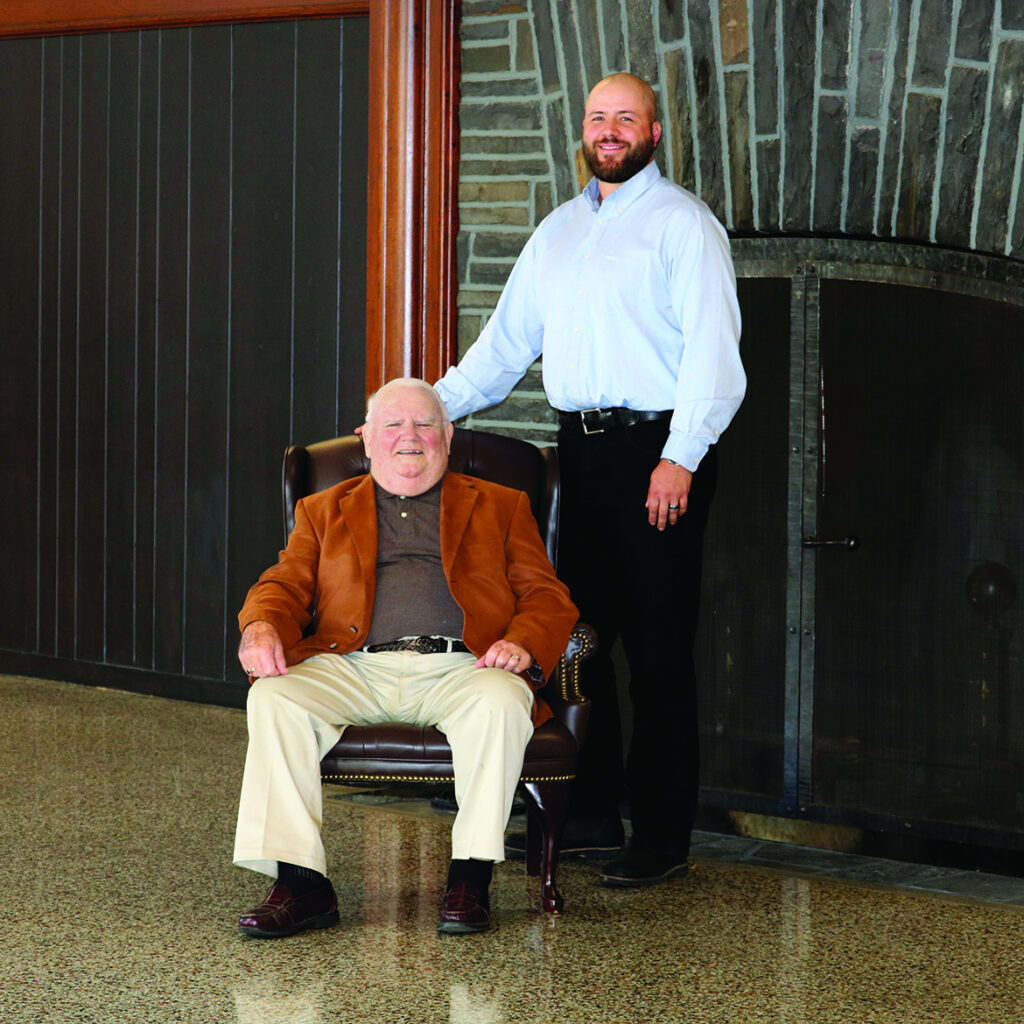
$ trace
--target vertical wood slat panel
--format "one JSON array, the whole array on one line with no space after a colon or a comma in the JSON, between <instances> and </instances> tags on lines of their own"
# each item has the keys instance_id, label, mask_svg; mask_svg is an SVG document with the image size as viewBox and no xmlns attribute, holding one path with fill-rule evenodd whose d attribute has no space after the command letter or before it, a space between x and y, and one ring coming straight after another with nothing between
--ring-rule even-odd
<instances>
[{"instance_id":1,"label":"vertical wood slat panel","mask_svg":"<svg viewBox=\"0 0 1024 1024\"><path fill-rule=\"evenodd\" d=\"M231 327L231 216L230 189L232 181L231 118L232 29L218 26L191 33L191 116L190 153L203 155L190 161L189 212L190 251L189 284L187 438L188 477L186 566L183 651L187 672L207 678L224 678L226 667L224 633L231 614L226 587L227 529L227 482L229 414L228 396L230 351L226 343Z\"/></svg>"},{"instance_id":2,"label":"vertical wood slat panel","mask_svg":"<svg viewBox=\"0 0 1024 1024\"><path fill-rule=\"evenodd\" d=\"M161 34L148 32L141 35L139 79L139 133L136 171L139 185L137 200L137 238L135 352L135 382L133 420L132 472L134 503L131 533L133 551L133 665L142 668L152 668L154 647L155 515L153 496L155 491L156 395L155 383L158 336L159 203L160 81Z\"/></svg>"},{"instance_id":3,"label":"vertical wood slat panel","mask_svg":"<svg viewBox=\"0 0 1024 1024\"><path fill-rule=\"evenodd\" d=\"M138 33L123 33L110 36L108 218L109 243L108 296L106 425L107 447L105 473L108 483L107 514L105 659L115 664L134 665L136 601L135 574L135 466L137 450L135 440L137 349L140 190L138 171L142 36Z\"/></svg>"},{"instance_id":4,"label":"vertical wood slat panel","mask_svg":"<svg viewBox=\"0 0 1024 1024\"><path fill-rule=\"evenodd\" d=\"M5 208L22 211L0 225L0 251L16 257L29 286L19 304L0 308L0 332L17 338L17 358L4 354L5 379L22 404L12 426L22 502L9 535L31 538L15 524L30 519L39 536L11 557L9 579L21 581L4 594L0 647L67 659L211 679L236 679L234 614L248 586L280 546L279 467L281 454L301 423L305 442L334 434L339 426L339 282L365 274L364 235L339 237L340 205L340 154L365 153L365 125L357 121L355 141L339 140L339 82L356 108L366 109L365 60L356 79L342 66L339 22L282 23L4 42L5 68L15 54L17 118L0 118L19 141L17 163L3 179L18 186ZM347 377L361 409L364 379L363 324L358 327L359 368ZM365 156L359 177L362 199L346 196L343 202L366 207ZM293 365L304 369L295 390L290 384Z\"/></svg>"},{"instance_id":5,"label":"vertical wood slat panel","mask_svg":"<svg viewBox=\"0 0 1024 1024\"><path fill-rule=\"evenodd\" d=\"M340 204L338 230L341 252L338 259L356 242L367 238L368 224L367 183L366 170L369 159L368 107L359 90L349 86L341 89L341 126L339 186ZM368 342L366 317L367 301L367 274L352 272L341 275L339 293L339 331L338 344L340 401L337 416L337 434L349 433L362 420L366 387ZM347 83L370 81L370 19L343 19L342 24L342 76ZM454 296L454 288L444 294Z\"/></svg>"},{"instance_id":6,"label":"vertical wood slat panel","mask_svg":"<svg viewBox=\"0 0 1024 1024\"><path fill-rule=\"evenodd\" d=\"M59 194L60 170L60 108L63 40L43 42L40 56L43 78L39 107L42 138L38 156L38 186L32 200L38 211L37 254L39 277L36 297L39 313L36 336L30 340L17 327L12 333L20 336L35 349L37 361L35 378L25 383L37 393L37 416L35 424L36 459L34 465L37 491L36 510L39 532L35 569L36 583L37 649L43 653L56 655L56 614L55 603L57 508L57 492L53 461L56 439L58 347L58 278L53 268L54 255L60 245L60 205L55 197Z\"/></svg>"},{"instance_id":7,"label":"vertical wood slat panel","mask_svg":"<svg viewBox=\"0 0 1024 1024\"><path fill-rule=\"evenodd\" d=\"M232 134L234 160L232 262L232 314L230 378L230 443L228 587L230 605L236 610L247 588L281 545L275 521L262 513L279 473L281 451L279 439L290 435L291 312L290 291L292 254L291 240L293 109L291 103L267 104L268 95L292 97L294 73L294 25L288 23L263 26L239 26L234 33ZM226 633L228 663L238 634ZM275 140L271 148L263 145L263 138Z\"/></svg>"},{"instance_id":8,"label":"vertical wood slat panel","mask_svg":"<svg viewBox=\"0 0 1024 1024\"><path fill-rule=\"evenodd\" d=\"M106 512L105 420L107 365L107 225L110 213L107 198L107 154L109 38L100 35L80 38L79 183L78 250L76 260L77 306L76 329L76 417L74 435L76 440L75 615L74 642L75 656L100 662L104 656L105 610Z\"/></svg>"},{"instance_id":9,"label":"vertical wood slat panel","mask_svg":"<svg viewBox=\"0 0 1024 1024\"><path fill-rule=\"evenodd\" d=\"M189 139L190 113L190 29L172 29L160 33L158 78L159 127L156 171L158 256L155 283L157 303L154 340L153 549L153 642L152 667L165 672L183 671L185 550L188 424L186 402L188 346L190 154Z\"/></svg>"},{"instance_id":10,"label":"vertical wood slat panel","mask_svg":"<svg viewBox=\"0 0 1024 1024\"><path fill-rule=\"evenodd\" d=\"M39 247L40 225L39 189L41 130L40 106L43 99L43 72L42 49L37 41L20 41L9 44L0 63L0 91L11 112L0 120L0 223L8 226L9 244L0 245L0 281L5 292L2 300L18 330L0 329L4 366L0 376L0 433L5 449L4 495L0 503L0 533L6 540L0 547L0 577L10 602L0 620L0 644L23 649L37 648L38 581L36 559L41 527L36 513L38 396L36 384L39 335Z\"/></svg>"},{"instance_id":11,"label":"vertical wood slat panel","mask_svg":"<svg viewBox=\"0 0 1024 1024\"><path fill-rule=\"evenodd\" d=\"M57 656L73 656L75 646L76 581L75 536L77 525L77 365L78 261L80 241L79 138L81 54L80 39L61 39L62 61L59 98L59 137L58 178L52 200L58 208L58 234L55 248L46 254L46 268L55 277L57 301L56 358L54 444L48 451L53 455L52 468L57 517L53 587L55 595L54 645Z\"/></svg>"},{"instance_id":12,"label":"vertical wood slat panel","mask_svg":"<svg viewBox=\"0 0 1024 1024\"><path fill-rule=\"evenodd\" d=\"M330 34L308 23L295 24L295 57L293 65L294 129L291 139L293 176L291 196L293 236L307 239L307 245L290 247L292 290L291 343L292 363L290 370L292 437L308 437L313 425L337 421L337 392L317 387L314 377L338 377L337 348L339 322L337 304L338 212L339 208L338 171L340 144L325 146L324 139L338 139L341 95L338 78L343 28L339 21ZM316 303L318 294L332 294L333 302ZM308 395L311 400L295 403L294 395ZM306 358L299 358L299 345L306 346Z\"/></svg>"}]
</instances>

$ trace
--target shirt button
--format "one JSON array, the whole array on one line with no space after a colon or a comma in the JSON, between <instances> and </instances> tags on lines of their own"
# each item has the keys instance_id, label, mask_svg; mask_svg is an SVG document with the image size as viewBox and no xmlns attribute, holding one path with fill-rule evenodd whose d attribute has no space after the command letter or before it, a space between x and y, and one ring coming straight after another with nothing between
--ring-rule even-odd
<instances>
[{"instance_id":1,"label":"shirt button","mask_svg":"<svg viewBox=\"0 0 1024 1024\"><path fill-rule=\"evenodd\" d=\"M338 645L337 642L333 642L329 644L329 649L333 650L336 649Z\"/></svg>"},{"instance_id":2,"label":"shirt button","mask_svg":"<svg viewBox=\"0 0 1024 1024\"><path fill-rule=\"evenodd\" d=\"M358 631L357 627L353 626L350 626L350 632L353 633L357 633Z\"/></svg>"},{"instance_id":3,"label":"shirt button","mask_svg":"<svg viewBox=\"0 0 1024 1024\"><path fill-rule=\"evenodd\" d=\"M408 514L408 513L404 511L400 513L401 518L407 518Z\"/></svg>"}]
</instances>

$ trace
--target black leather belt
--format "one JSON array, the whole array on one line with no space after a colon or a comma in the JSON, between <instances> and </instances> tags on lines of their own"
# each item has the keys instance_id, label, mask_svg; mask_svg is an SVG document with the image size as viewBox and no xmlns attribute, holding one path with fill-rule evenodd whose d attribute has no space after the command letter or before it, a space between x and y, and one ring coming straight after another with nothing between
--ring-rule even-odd
<instances>
[{"instance_id":1,"label":"black leather belt","mask_svg":"<svg viewBox=\"0 0 1024 1024\"><path fill-rule=\"evenodd\" d=\"M609 429L634 426L640 423L669 420L673 414L672 410L662 411L650 411L636 410L624 407L613 407L601 409L590 409L573 412L559 411L560 422L565 426L580 426L585 434L599 433Z\"/></svg>"},{"instance_id":2,"label":"black leather belt","mask_svg":"<svg viewBox=\"0 0 1024 1024\"><path fill-rule=\"evenodd\" d=\"M439 636L420 636L404 638L383 643L364 646L363 651L369 653L396 651L410 651L422 654L469 652L468 647L460 640Z\"/></svg>"}]
</instances>

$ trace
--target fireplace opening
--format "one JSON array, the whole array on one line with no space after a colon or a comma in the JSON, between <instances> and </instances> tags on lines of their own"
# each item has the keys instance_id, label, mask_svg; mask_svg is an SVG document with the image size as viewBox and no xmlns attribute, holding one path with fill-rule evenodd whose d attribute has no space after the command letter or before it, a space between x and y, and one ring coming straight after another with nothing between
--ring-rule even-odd
<instances>
[{"instance_id":1,"label":"fireplace opening","mask_svg":"<svg viewBox=\"0 0 1024 1024\"><path fill-rule=\"evenodd\" d=\"M737 246L749 397L721 442L720 481L708 534L698 660L701 689L704 818L734 825L745 814L853 828L865 850L932 860L955 848L960 862L1017 872L1024 864L1024 364L1024 292L1018 267L957 253L807 239L803 251Z\"/></svg>"}]
</instances>

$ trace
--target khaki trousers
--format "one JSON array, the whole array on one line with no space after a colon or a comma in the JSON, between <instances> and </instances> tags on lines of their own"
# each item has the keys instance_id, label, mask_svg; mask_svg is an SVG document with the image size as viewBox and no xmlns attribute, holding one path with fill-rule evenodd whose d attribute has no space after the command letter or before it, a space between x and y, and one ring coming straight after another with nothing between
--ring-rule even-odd
<instances>
[{"instance_id":1,"label":"khaki trousers","mask_svg":"<svg viewBox=\"0 0 1024 1024\"><path fill-rule=\"evenodd\" d=\"M504 669L476 669L474 655L465 653L423 655L410 652L351 653L345 655L321 654L289 669L288 675L256 679L250 690L247 703L249 742L241 793L233 863L275 877L279 860L327 873L326 854L321 840L322 796L319 762L339 739L346 725L395 721L437 726L452 747L458 812L452 830L452 858L503 861L504 833L527 745L534 731L530 715L534 693L525 681Z\"/></svg>"}]
</instances>

